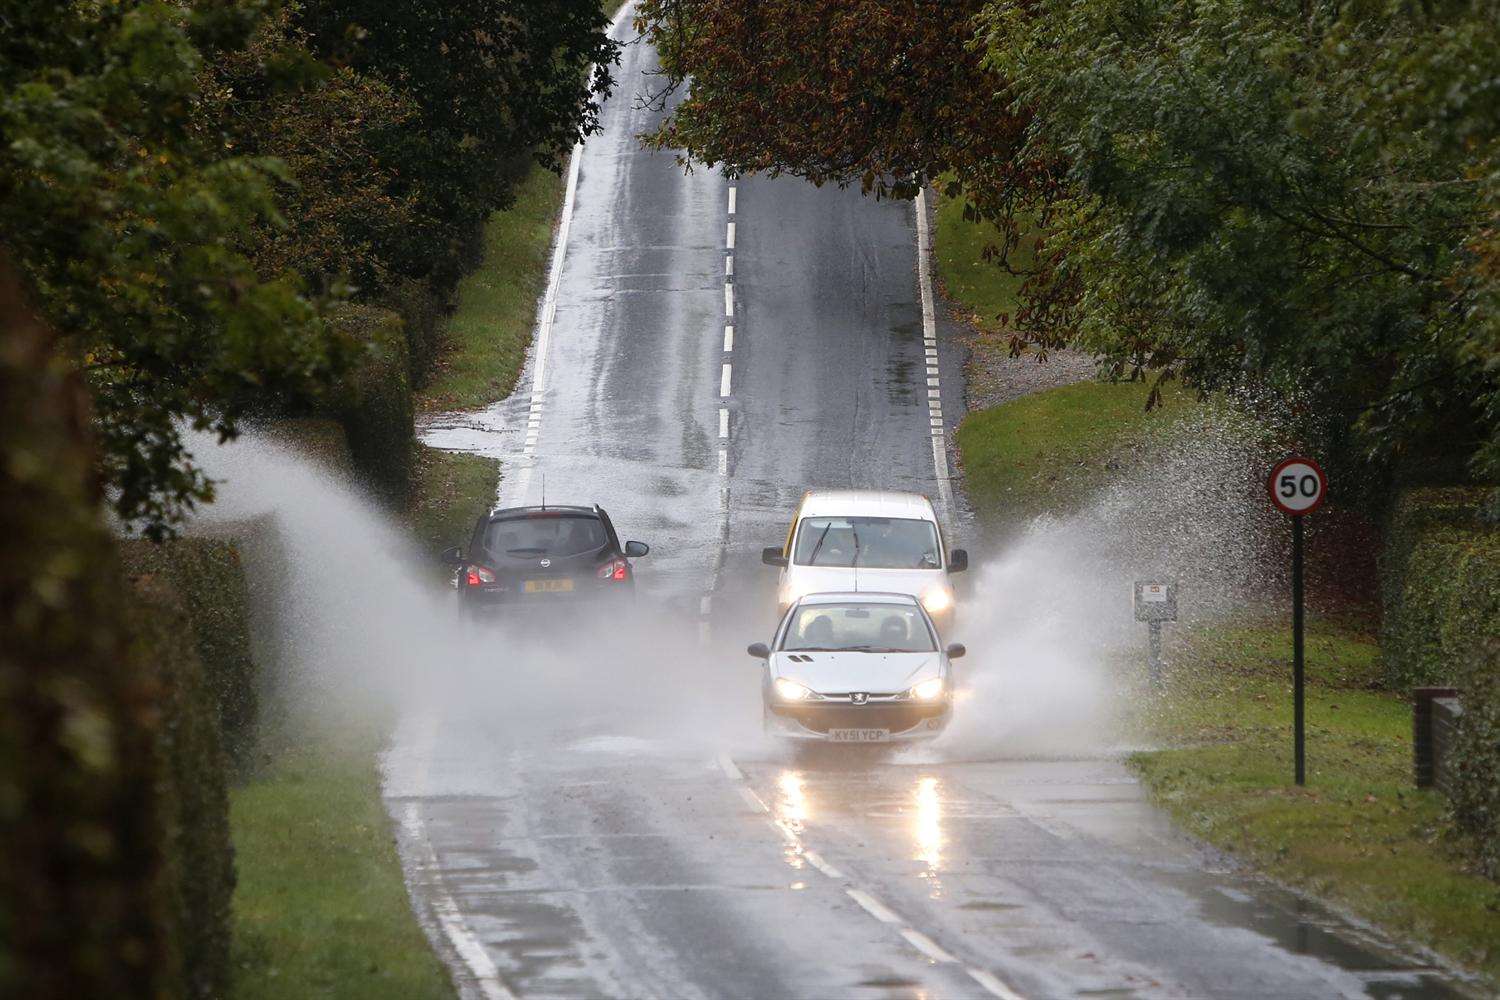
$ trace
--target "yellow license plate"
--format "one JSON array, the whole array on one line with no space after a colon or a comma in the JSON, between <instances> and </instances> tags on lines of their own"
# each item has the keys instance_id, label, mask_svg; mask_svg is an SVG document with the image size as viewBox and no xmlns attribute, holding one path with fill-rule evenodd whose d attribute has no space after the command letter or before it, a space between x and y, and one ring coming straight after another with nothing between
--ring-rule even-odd
<instances>
[{"instance_id":1,"label":"yellow license plate","mask_svg":"<svg viewBox=\"0 0 1500 1000\"><path fill-rule=\"evenodd\" d=\"M570 579L555 579L553 580L539 580L525 581L523 591L529 593L571 592L574 588L574 581Z\"/></svg>"}]
</instances>

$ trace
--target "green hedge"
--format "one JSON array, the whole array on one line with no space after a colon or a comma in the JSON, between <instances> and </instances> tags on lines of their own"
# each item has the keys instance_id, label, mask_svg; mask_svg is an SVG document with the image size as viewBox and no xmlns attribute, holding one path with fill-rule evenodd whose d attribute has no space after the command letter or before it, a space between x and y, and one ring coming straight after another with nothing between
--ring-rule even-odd
<instances>
[{"instance_id":1,"label":"green hedge","mask_svg":"<svg viewBox=\"0 0 1500 1000\"><path fill-rule=\"evenodd\" d=\"M189 628L220 729L223 749L238 768L247 765L254 751L259 707L257 666L251 652L246 583L240 542L229 538L186 537L159 545L137 539L121 545L125 567L134 575L159 575L169 582L184 602Z\"/></svg>"},{"instance_id":2,"label":"green hedge","mask_svg":"<svg viewBox=\"0 0 1500 1000\"><path fill-rule=\"evenodd\" d=\"M413 433L414 407L410 385L407 349L401 317L392 311L367 306L349 305L338 310L334 321L370 346L366 362L346 380L346 397L338 407L338 416L344 428L351 458L358 474L387 502L403 506L410 492L415 441Z\"/></svg>"},{"instance_id":3,"label":"green hedge","mask_svg":"<svg viewBox=\"0 0 1500 1000\"><path fill-rule=\"evenodd\" d=\"M1408 491L1397 499L1390 516L1381 561L1382 595L1382 659L1386 684L1397 691L1416 685L1454 683L1461 665L1471 660L1478 639L1500 633L1500 528L1489 517L1494 491L1483 488L1433 488Z\"/></svg>"},{"instance_id":4,"label":"green hedge","mask_svg":"<svg viewBox=\"0 0 1500 1000\"><path fill-rule=\"evenodd\" d=\"M1448 790L1456 826L1473 840L1481 869L1492 878L1500 878L1500 518L1500 491L1492 488L1432 488L1403 493L1393 510L1382 560L1383 612L1382 657L1386 682L1397 689L1419 684L1451 684L1461 689L1464 710L1454 750L1458 779Z\"/></svg>"},{"instance_id":5,"label":"green hedge","mask_svg":"<svg viewBox=\"0 0 1500 1000\"><path fill-rule=\"evenodd\" d=\"M195 628L187 600L160 573L146 572L133 576L132 659L157 680L159 723L155 737L158 762L158 812L163 860L159 890L165 906L174 994L206 1000L224 995L229 982L231 904L235 880L229 826L226 761L222 750L214 694L196 649Z\"/></svg>"}]
</instances>

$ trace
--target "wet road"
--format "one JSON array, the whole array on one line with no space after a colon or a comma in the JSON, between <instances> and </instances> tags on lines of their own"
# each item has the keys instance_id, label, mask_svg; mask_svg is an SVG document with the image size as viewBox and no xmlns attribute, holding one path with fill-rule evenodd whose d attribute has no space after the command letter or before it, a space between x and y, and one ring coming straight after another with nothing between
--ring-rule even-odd
<instances>
[{"instance_id":1,"label":"wet road","mask_svg":"<svg viewBox=\"0 0 1500 1000\"><path fill-rule=\"evenodd\" d=\"M767 635L770 573L758 564L759 548L780 541L795 500L811 486L892 486L943 497L944 433L960 409L957 356L927 339L914 207L781 179L728 180L637 149L634 137L660 117L634 99L650 85L654 54L635 44L626 49L622 92L605 107L605 131L582 150L555 283L521 390L485 412L437 420L423 432L429 444L487 452L504 460L503 502L603 502L623 534L654 546L638 567L643 597L637 619L606 641L558 647L579 623L551 623L545 636L494 635L407 711L387 763L387 790L418 910L467 995L488 997L1443 996L1440 977L1318 908L1241 875L1171 830L1116 760L961 760L937 753L792 755L760 741L757 669L742 647Z\"/></svg>"}]
</instances>

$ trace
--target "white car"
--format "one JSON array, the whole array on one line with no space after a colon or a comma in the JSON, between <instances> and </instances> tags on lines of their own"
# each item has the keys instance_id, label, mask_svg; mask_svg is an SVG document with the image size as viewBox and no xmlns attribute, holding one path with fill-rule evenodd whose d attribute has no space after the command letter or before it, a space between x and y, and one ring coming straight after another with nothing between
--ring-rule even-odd
<instances>
[{"instance_id":1,"label":"white car","mask_svg":"<svg viewBox=\"0 0 1500 1000\"><path fill-rule=\"evenodd\" d=\"M772 644L755 643L748 648L750 655L765 661L762 688L766 732L795 740L865 743L914 740L935 737L945 728L952 714L953 680L951 660L965 654L962 644L940 647L937 630L917 599L905 594L857 592L806 595L794 602L782 619Z\"/></svg>"},{"instance_id":2,"label":"white car","mask_svg":"<svg viewBox=\"0 0 1500 1000\"><path fill-rule=\"evenodd\" d=\"M931 501L919 494L885 491L826 490L805 493L783 546L763 549L763 563L781 568L778 592L778 613L783 613L794 601L806 594L834 592L890 592L910 594L918 599L943 632L951 623L956 597L947 576L968 569L968 553L962 548L947 550Z\"/></svg>"}]
</instances>

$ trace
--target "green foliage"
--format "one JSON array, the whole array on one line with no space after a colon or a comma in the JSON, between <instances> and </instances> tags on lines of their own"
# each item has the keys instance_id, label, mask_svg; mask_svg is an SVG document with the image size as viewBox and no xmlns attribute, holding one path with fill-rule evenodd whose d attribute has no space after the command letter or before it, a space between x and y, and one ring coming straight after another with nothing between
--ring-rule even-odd
<instances>
[{"instance_id":1,"label":"green foliage","mask_svg":"<svg viewBox=\"0 0 1500 1000\"><path fill-rule=\"evenodd\" d=\"M533 161L556 171L573 145L597 128L598 101L612 89L610 66L617 61L616 45L603 33L608 21L596 0L417 0L396 4L381 0L304 0L299 20L310 31L316 52L386 81L416 105L412 124L379 137L379 161L400 179L392 194L413 199L415 218L392 249L394 269L407 276L430 277L439 288L451 285L471 259L482 222L492 211L509 207L516 186Z\"/></svg>"},{"instance_id":2,"label":"green foliage","mask_svg":"<svg viewBox=\"0 0 1500 1000\"><path fill-rule=\"evenodd\" d=\"M98 518L83 388L52 350L51 337L21 304L17 276L0 253L0 995L8 997L155 997L164 986L168 955L162 904L155 890L161 855L157 836L154 690L150 677L128 658L112 548Z\"/></svg>"},{"instance_id":3,"label":"green foliage","mask_svg":"<svg viewBox=\"0 0 1500 1000\"><path fill-rule=\"evenodd\" d=\"M1041 339L1062 335L1104 355L1119 372L1154 370L1210 390L1248 378L1285 397L1335 442L1354 431L1364 452L1378 457L1442 445L1485 464L1481 435L1500 441L1500 367L1494 353L1494 319L1481 305L1492 294L1496 173L1496 132L1500 111L1486 72L1500 50L1490 4L1458 0L1428 5L1241 0L1206 5L1179 0L994 1L983 19L991 67L1010 82L1014 101L1037 112L1026 155L1065 163L1067 186L1054 200L1049 238L1066 249L1064 262L1029 294L1057 308L1019 317Z\"/></svg>"},{"instance_id":4,"label":"green foliage","mask_svg":"<svg viewBox=\"0 0 1500 1000\"><path fill-rule=\"evenodd\" d=\"M201 664L203 681L219 727L220 742L227 756L238 767L245 768L254 752L259 708L259 677L251 649L245 575L240 541L226 537L184 537L161 543L130 539L121 543L121 554L128 572L137 578L151 576L172 589L186 613L197 661ZM247 523L236 534L249 534L262 528Z\"/></svg>"},{"instance_id":5,"label":"green foliage","mask_svg":"<svg viewBox=\"0 0 1500 1000\"><path fill-rule=\"evenodd\" d=\"M213 688L197 655L197 626L181 597L163 575L149 573L133 578L131 658L136 666L157 682L159 723L156 735L159 780L157 809L164 862L159 889L166 903L168 937L173 950L173 995L211 1000L225 994L229 979L231 901L235 880L229 822L226 771Z\"/></svg>"},{"instance_id":6,"label":"green foliage","mask_svg":"<svg viewBox=\"0 0 1500 1000\"><path fill-rule=\"evenodd\" d=\"M1390 516L1381 561L1383 618L1382 642L1385 682L1391 689L1402 690L1414 685L1455 683L1461 666L1472 660L1483 637L1500 634L1500 526L1485 524L1479 514L1491 491L1478 489L1419 489L1400 495Z\"/></svg>"},{"instance_id":7,"label":"green foliage","mask_svg":"<svg viewBox=\"0 0 1500 1000\"><path fill-rule=\"evenodd\" d=\"M379 495L398 506L405 502L410 488L413 447L413 402L407 374L406 344L399 315L370 306L344 305L334 315L332 321L358 341L372 346L365 362L347 379L338 412L354 467Z\"/></svg>"},{"instance_id":8,"label":"green foliage","mask_svg":"<svg viewBox=\"0 0 1500 1000\"><path fill-rule=\"evenodd\" d=\"M1461 665L1456 678L1463 692L1462 703L1464 710L1454 747L1457 781L1448 791L1454 819L1459 828L1473 838L1480 869L1492 879L1500 882L1500 634L1493 630L1476 643Z\"/></svg>"},{"instance_id":9,"label":"green foliage","mask_svg":"<svg viewBox=\"0 0 1500 1000\"><path fill-rule=\"evenodd\" d=\"M176 3L131 0L107 5L30 0L9 6L0 45L0 227L40 306L63 338L63 352L86 372L93 391L104 469L117 513L159 538L185 507L211 496L210 487L182 449L179 421L232 436L245 409L269 392L292 398L309 396L336 374L348 351L320 322L318 306L292 277L260 278L240 248L261 227L280 223L274 188L288 179L284 163L235 154L203 140L192 126L205 59L241 46L264 8L252 0L198 0Z\"/></svg>"}]
</instances>

